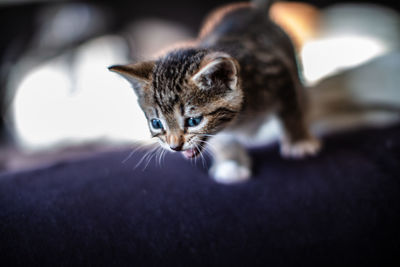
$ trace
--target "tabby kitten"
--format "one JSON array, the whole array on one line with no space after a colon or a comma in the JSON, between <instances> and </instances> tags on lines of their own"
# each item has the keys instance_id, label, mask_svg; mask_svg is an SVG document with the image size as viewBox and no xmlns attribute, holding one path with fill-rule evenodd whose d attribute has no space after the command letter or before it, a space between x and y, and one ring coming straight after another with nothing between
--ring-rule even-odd
<instances>
[{"instance_id":1,"label":"tabby kitten","mask_svg":"<svg viewBox=\"0 0 400 267\"><path fill-rule=\"evenodd\" d=\"M251 3L242 3L225 6L212 13L206 20L197 40L188 47L179 48L167 53L156 60L127 65L118 65L110 67L111 71L119 73L130 81L138 97L138 101L148 121L152 137L158 137L162 146L169 150L179 151L187 158L197 157L203 150L206 143L210 143L214 155L213 164L209 171L211 176L217 181L223 183L232 183L247 180L251 175L251 160L242 143L243 137L253 138L269 114L273 114L278 117L283 129L281 144L281 154L286 157L299 158L308 155L314 155L320 148L319 142L309 133L305 118L305 101L304 92L299 78L293 46L287 35L267 17L270 1L255 1Z\"/></svg>"}]
</instances>

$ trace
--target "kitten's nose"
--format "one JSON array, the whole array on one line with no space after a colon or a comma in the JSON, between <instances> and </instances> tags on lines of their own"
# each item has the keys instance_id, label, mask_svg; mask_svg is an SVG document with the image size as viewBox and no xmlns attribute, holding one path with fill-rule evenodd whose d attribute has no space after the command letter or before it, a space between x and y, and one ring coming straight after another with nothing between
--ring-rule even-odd
<instances>
[{"instance_id":1,"label":"kitten's nose","mask_svg":"<svg viewBox=\"0 0 400 267\"><path fill-rule=\"evenodd\" d=\"M170 135L168 139L170 148L175 151L181 151L184 143L183 141L183 137L178 135Z\"/></svg>"},{"instance_id":2,"label":"kitten's nose","mask_svg":"<svg viewBox=\"0 0 400 267\"><path fill-rule=\"evenodd\" d=\"M177 151L181 151L183 146L183 144L175 145L177 144L172 145L171 143L170 147L172 150Z\"/></svg>"}]
</instances>

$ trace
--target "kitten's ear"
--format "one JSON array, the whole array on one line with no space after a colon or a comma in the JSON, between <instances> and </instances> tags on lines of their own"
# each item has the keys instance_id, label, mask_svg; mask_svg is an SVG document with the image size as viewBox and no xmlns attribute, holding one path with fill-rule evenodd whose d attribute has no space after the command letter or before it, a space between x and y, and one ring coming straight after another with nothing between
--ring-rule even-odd
<instances>
[{"instance_id":1,"label":"kitten's ear","mask_svg":"<svg viewBox=\"0 0 400 267\"><path fill-rule=\"evenodd\" d=\"M141 62L133 64L123 65L115 65L108 68L111 71L115 72L119 74L128 80L132 85L135 91L138 95L142 95L144 93L143 90L151 83L152 75L153 70L155 63L154 61L144 61L146 62Z\"/></svg>"},{"instance_id":2,"label":"kitten's ear","mask_svg":"<svg viewBox=\"0 0 400 267\"><path fill-rule=\"evenodd\" d=\"M198 72L192 77L192 81L201 89L209 89L216 86L222 85L226 86L232 90L236 90L238 83L238 78L239 66L236 60L227 54L220 52L215 52L205 56L200 65Z\"/></svg>"}]
</instances>

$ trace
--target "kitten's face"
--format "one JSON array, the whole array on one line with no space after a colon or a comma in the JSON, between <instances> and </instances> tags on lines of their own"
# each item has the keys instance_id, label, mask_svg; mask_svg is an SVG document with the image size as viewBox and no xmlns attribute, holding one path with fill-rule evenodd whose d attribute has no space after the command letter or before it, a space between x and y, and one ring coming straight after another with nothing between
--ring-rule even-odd
<instances>
[{"instance_id":1,"label":"kitten's face","mask_svg":"<svg viewBox=\"0 0 400 267\"><path fill-rule=\"evenodd\" d=\"M180 51L170 54L156 62L148 62L127 66L115 66L110 69L121 73L132 82L139 99L139 103L147 118L150 131L153 137L157 137L164 148L174 151L181 151L185 157L190 158L196 157L203 149L208 138L215 134L228 125L237 115L242 105L243 97L238 78L238 66L235 60L226 54L215 52L211 53L190 50L188 51ZM139 82L137 76L138 72L143 78Z\"/></svg>"}]
</instances>

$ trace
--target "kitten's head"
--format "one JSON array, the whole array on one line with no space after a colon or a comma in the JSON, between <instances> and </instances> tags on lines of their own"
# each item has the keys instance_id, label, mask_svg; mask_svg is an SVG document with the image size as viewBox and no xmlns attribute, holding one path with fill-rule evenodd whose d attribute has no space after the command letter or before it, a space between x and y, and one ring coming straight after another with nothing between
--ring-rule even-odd
<instances>
[{"instance_id":1,"label":"kitten's head","mask_svg":"<svg viewBox=\"0 0 400 267\"><path fill-rule=\"evenodd\" d=\"M139 103L148 121L150 131L153 137L158 137L162 146L175 151L182 151L187 158L193 158L201 152L207 139L224 128L236 117L242 106L243 96L238 75L239 67L237 61L227 54L220 52L211 52L204 50L187 49L174 51L156 61L149 61L123 66L111 66L110 70L119 73L131 82L138 97Z\"/></svg>"}]
</instances>

